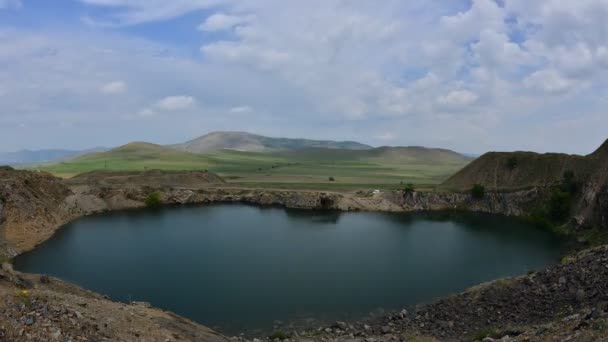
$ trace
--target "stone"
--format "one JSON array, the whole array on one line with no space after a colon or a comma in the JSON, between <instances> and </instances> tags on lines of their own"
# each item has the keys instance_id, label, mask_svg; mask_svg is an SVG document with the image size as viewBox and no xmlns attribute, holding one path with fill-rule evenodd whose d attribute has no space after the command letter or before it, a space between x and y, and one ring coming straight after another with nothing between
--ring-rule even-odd
<instances>
[{"instance_id":1,"label":"stone","mask_svg":"<svg viewBox=\"0 0 608 342\"><path fill-rule=\"evenodd\" d=\"M49 284L50 282L50 277L49 279L48 275L41 275L40 278L40 283L45 284Z\"/></svg>"},{"instance_id":2,"label":"stone","mask_svg":"<svg viewBox=\"0 0 608 342\"><path fill-rule=\"evenodd\" d=\"M27 325L33 325L35 322L35 318L32 316L28 317L27 316L25 323Z\"/></svg>"},{"instance_id":3,"label":"stone","mask_svg":"<svg viewBox=\"0 0 608 342\"><path fill-rule=\"evenodd\" d=\"M348 325L344 322L340 321L337 321L334 325L333 327L338 328L342 330L346 330L348 329Z\"/></svg>"},{"instance_id":4,"label":"stone","mask_svg":"<svg viewBox=\"0 0 608 342\"><path fill-rule=\"evenodd\" d=\"M387 334L390 332L391 332L391 327L389 326L383 326L381 329L382 333Z\"/></svg>"},{"instance_id":5,"label":"stone","mask_svg":"<svg viewBox=\"0 0 608 342\"><path fill-rule=\"evenodd\" d=\"M560 277L558 281L560 285L563 285L567 283L567 281L565 277L563 276L561 277Z\"/></svg>"}]
</instances>

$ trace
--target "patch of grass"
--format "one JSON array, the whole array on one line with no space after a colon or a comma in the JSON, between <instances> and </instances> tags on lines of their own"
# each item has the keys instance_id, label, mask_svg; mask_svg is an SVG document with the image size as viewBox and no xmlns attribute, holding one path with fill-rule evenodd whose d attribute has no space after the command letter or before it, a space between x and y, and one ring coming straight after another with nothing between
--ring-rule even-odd
<instances>
[{"instance_id":1,"label":"patch of grass","mask_svg":"<svg viewBox=\"0 0 608 342\"><path fill-rule=\"evenodd\" d=\"M597 229L592 229L584 234L582 238L586 243L592 247L603 245L607 243L608 243L608 231L601 230Z\"/></svg>"},{"instance_id":2,"label":"patch of grass","mask_svg":"<svg viewBox=\"0 0 608 342\"><path fill-rule=\"evenodd\" d=\"M470 342L481 341L485 338L488 337L493 338L497 338L502 337L498 335L500 335L500 331L496 330L498 329L487 329L476 332L469 336L466 340Z\"/></svg>"},{"instance_id":3,"label":"patch of grass","mask_svg":"<svg viewBox=\"0 0 608 342\"><path fill-rule=\"evenodd\" d=\"M285 340L289 339L289 335L286 333L282 331L276 331L270 335L269 338L272 342L273 341L277 339L282 341Z\"/></svg>"},{"instance_id":4,"label":"patch of grass","mask_svg":"<svg viewBox=\"0 0 608 342\"><path fill-rule=\"evenodd\" d=\"M151 208L159 208L163 203L162 198L162 194L158 192L154 192L150 194L149 194L145 201L145 203L146 207Z\"/></svg>"}]
</instances>

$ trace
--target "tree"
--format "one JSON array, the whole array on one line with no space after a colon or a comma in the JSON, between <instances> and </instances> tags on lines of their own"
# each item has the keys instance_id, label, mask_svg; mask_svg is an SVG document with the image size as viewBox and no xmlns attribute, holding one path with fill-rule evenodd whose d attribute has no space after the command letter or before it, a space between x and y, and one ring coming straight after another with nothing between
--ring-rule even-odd
<instances>
[{"instance_id":1,"label":"tree","mask_svg":"<svg viewBox=\"0 0 608 342\"><path fill-rule=\"evenodd\" d=\"M403 191L406 193L411 193L415 192L414 184L410 183L409 183L405 186Z\"/></svg>"},{"instance_id":2,"label":"tree","mask_svg":"<svg viewBox=\"0 0 608 342\"><path fill-rule=\"evenodd\" d=\"M475 199L480 199L484 197L485 195L485 188L484 186L479 184L475 184L471 190L471 196Z\"/></svg>"}]
</instances>

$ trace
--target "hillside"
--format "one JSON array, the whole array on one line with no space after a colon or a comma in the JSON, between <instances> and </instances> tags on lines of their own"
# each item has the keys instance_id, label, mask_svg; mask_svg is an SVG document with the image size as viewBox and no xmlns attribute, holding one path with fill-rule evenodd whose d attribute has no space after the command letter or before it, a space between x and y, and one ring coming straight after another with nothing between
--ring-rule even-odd
<instances>
[{"instance_id":1,"label":"hillside","mask_svg":"<svg viewBox=\"0 0 608 342\"><path fill-rule=\"evenodd\" d=\"M331 161L344 160L373 161L384 164L403 164L407 163L416 164L453 164L464 165L473 159L456 152L444 149L428 148L415 146L413 147L382 147L363 150L311 148L298 150L277 152L271 154L273 155L291 159L300 160Z\"/></svg>"},{"instance_id":2,"label":"hillside","mask_svg":"<svg viewBox=\"0 0 608 342\"><path fill-rule=\"evenodd\" d=\"M339 142L335 141L301 139L279 138L274 138L242 132L214 132L181 144L171 145L170 147L180 150L195 153L200 153L220 150L225 149L241 151L259 152L285 150L295 150L307 148L330 148L359 150L372 148L370 146L350 141Z\"/></svg>"},{"instance_id":3,"label":"hillside","mask_svg":"<svg viewBox=\"0 0 608 342\"><path fill-rule=\"evenodd\" d=\"M475 184L480 184L491 190L510 190L534 187L544 187L552 185L561 180L566 171L572 171L577 180L582 182L601 176L602 167L608 160L608 141L590 155L585 156L551 153L541 154L530 152L490 152L483 155L452 176L441 185L446 188L456 190L468 190Z\"/></svg>"},{"instance_id":4,"label":"hillside","mask_svg":"<svg viewBox=\"0 0 608 342\"><path fill-rule=\"evenodd\" d=\"M72 175L97 170L132 171L140 171L148 169L177 170L201 170L208 169L213 163L206 156L177 151L173 149L159 145L142 142L134 142L116 148L106 152L93 153L84 155L76 158L72 160L51 165L43 168L43 169L56 174L67 175Z\"/></svg>"},{"instance_id":5,"label":"hillside","mask_svg":"<svg viewBox=\"0 0 608 342\"><path fill-rule=\"evenodd\" d=\"M211 151L203 154L180 151L170 147L140 142L134 142L109 151L82 156L73 160L43 167L44 170L60 175L70 177L81 173L93 171L140 171L156 169L163 170L206 170L216 173L231 183L237 183L243 186L250 186L327 189L382 188L394 188L406 183L430 185L439 183L468 163L470 159L452 151L417 147L385 147L363 150L316 148L271 152L247 152L231 150Z\"/></svg>"}]
</instances>

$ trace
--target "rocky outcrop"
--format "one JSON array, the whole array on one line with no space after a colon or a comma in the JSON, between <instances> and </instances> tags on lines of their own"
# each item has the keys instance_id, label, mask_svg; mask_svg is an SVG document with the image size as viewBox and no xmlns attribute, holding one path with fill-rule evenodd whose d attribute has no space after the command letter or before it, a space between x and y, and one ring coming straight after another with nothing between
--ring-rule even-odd
<instances>
[{"instance_id":1,"label":"rocky outcrop","mask_svg":"<svg viewBox=\"0 0 608 342\"><path fill-rule=\"evenodd\" d=\"M525 215L544 198L546 197L547 193L541 189L535 188L532 189L506 193L494 192L489 192L479 199L475 199L468 193L432 192L414 192L410 193L398 192L392 192L388 194L391 201L397 204L407 211L430 211L451 209L455 209L471 211L506 215L511 216L521 216Z\"/></svg>"},{"instance_id":2,"label":"rocky outcrop","mask_svg":"<svg viewBox=\"0 0 608 342\"><path fill-rule=\"evenodd\" d=\"M156 341L162 342L171 341L197 341L224 342L229 341L214 331L182 317L152 307L145 303L137 303L125 304L112 301L102 296L51 277L23 274L12 271L6 263L0 271L0 341Z\"/></svg>"},{"instance_id":3,"label":"rocky outcrop","mask_svg":"<svg viewBox=\"0 0 608 342\"><path fill-rule=\"evenodd\" d=\"M499 280L477 286L460 294L441 299L431 304L419 306L411 310L404 310L367 321L343 325L338 324L309 333L311 340L358 341L393 341L397 340L452 341L552 341L602 341L608 334L608 247L602 247L583 252L566 260L562 264L524 276Z\"/></svg>"},{"instance_id":4,"label":"rocky outcrop","mask_svg":"<svg viewBox=\"0 0 608 342\"><path fill-rule=\"evenodd\" d=\"M46 173L31 172L6 169L0 169L0 254L13 255L21 251L30 249L52 236L56 228L71 220L80 214L67 204L66 200L72 193L62 180Z\"/></svg>"}]
</instances>

